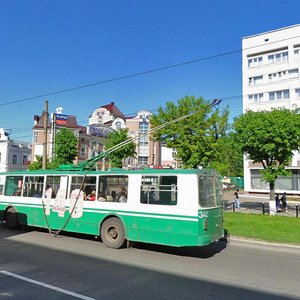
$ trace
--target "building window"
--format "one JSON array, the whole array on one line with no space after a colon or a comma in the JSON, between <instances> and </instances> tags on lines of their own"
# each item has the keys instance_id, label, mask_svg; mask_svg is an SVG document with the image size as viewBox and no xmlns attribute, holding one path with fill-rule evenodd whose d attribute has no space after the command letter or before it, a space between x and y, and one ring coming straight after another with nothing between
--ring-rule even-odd
<instances>
[{"instance_id":1,"label":"building window","mask_svg":"<svg viewBox=\"0 0 300 300\"><path fill-rule=\"evenodd\" d=\"M286 61L288 60L288 51L284 51L284 52L277 53L269 55L268 56L268 62L269 64L277 62Z\"/></svg>"},{"instance_id":2,"label":"building window","mask_svg":"<svg viewBox=\"0 0 300 300\"><path fill-rule=\"evenodd\" d=\"M33 134L33 143L36 144L38 143L38 132L35 131Z\"/></svg>"},{"instance_id":3,"label":"building window","mask_svg":"<svg viewBox=\"0 0 300 300\"><path fill-rule=\"evenodd\" d=\"M86 155L86 145L81 145L80 150L80 155L81 157L85 157Z\"/></svg>"},{"instance_id":4,"label":"building window","mask_svg":"<svg viewBox=\"0 0 300 300\"><path fill-rule=\"evenodd\" d=\"M138 159L138 164L141 165L148 165L148 157L144 156L139 156Z\"/></svg>"},{"instance_id":5,"label":"building window","mask_svg":"<svg viewBox=\"0 0 300 300\"><path fill-rule=\"evenodd\" d=\"M175 149L172 149L172 158L175 159L176 159L176 157L177 153Z\"/></svg>"},{"instance_id":6,"label":"building window","mask_svg":"<svg viewBox=\"0 0 300 300\"><path fill-rule=\"evenodd\" d=\"M149 140L150 139L146 136L143 136L139 138L139 146L148 146Z\"/></svg>"},{"instance_id":7,"label":"building window","mask_svg":"<svg viewBox=\"0 0 300 300\"><path fill-rule=\"evenodd\" d=\"M290 79L299 77L299 69L290 69L292 70L287 70L281 71L274 73L269 74L268 77L270 81L275 81L279 80Z\"/></svg>"},{"instance_id":8,"label":"building window","mask_svg":"<svg viewBox=\"0 0 300 300\"><path fill-rule=\"evenodd\" d=\"M284 90L273 92L269 92L269 100L271 101L275 100L288 99L290 98L289 90L287 89L288 90Z\"/></svg>"},{"instance_id":9,"label":"building window","mask_svg":"<svg viewBox=\"0 0 300 300\"><path fill-rule=\"evenodd\" d=\"M248 67L254 67L262 65L263 59L263 58L261 55L260 57L256 57L254 58L248 59Z\"/></svg>"},{"instance_id":10,"label":"building window","mask_svg":"<svg viewBox=\"0 0 300 300\"><path fill-rule=\"evenodd\" d=\"M23 158L23 164L24 166L27 162L27 160L28 160L26 155L24 155Z\"/></svg>"},{"instance_id":11,"label":"building window","mask_svg":"<svg viewBox=\"0 0 300 300\"><path fill-rule=\"evenodd\" d=\"M300 46L299 48L295 48L294 51L294 56L297 60L298 59L300 58Z\"/></svg>"},{"instance_id":12,"label":"building window","mask_svg":"<svg viewBox=\"0 0 300 300\"><path fill-rule=\"evenodd\" d=\"M250 77L249 80L249 85L254 85L261 84L263 81L263 76L257 76L253 77Z\"/></svg>"},{"instance_id":13,"label":"building window","mask_svg":"<svg viewBox=\"0 0 300 300\"><path fill-rule=\"evenodd\" d=\"M12 164L17 164L17 155L14 154L12 158Z\"/></svg>"},{"instance_id":14,"label":"building window","mask_svg":"<svg viewBox=\"0 0 300 300\"><path fill-rule=\"evenodd\" d=\"M258 93L260 94L252 94L248 96L249 101L258 102L264 101L263 100L263 93Z\"/></svg>"},{"instance_id":15,"label":"building window","mask_svg":"<svg viewBox=\"0 0 300 300\"><path fill-rule=\"evenodd\" d=\"M122 123L119 121L118 120L115 124L116 129L119 130L122 128Z\"/></svg>"},{"instance_id":16,"label":"building window","mask_svg":"<svg viewBox=\"0 0 300 300\"><path fill-rule=\"evenodd\" d=\"M139 148L138 155L143 156L147 156L148 158L149 153L149 149L148 145L144 146L143 145L139 145Z\"/></svg>"},{"instance_id":17,"label":"building window","mask_svg":"<svg viewBox=\"0 0 300 300\"><path fill-rule=\"evenodd\" d=\"M297 69L293 69L288 71L289 78L294 78L299 76L299 70Z\"/></svg>"},{"instance_id":18,"label":"building window","mask_svg":"<svg viewBox=\"0 0 300 300\"><path fill-rule=\"evenodd\" d=\"M143 134L143 133L147 133L149 129L149 123L145 122L140 122L139 125L139 132Z\"/></svg>"},{"instance_id":19,"label":"building window","mask_svg":"<svg viewBox=\"0 0 300 300\"><path fill-rule=\"evenodd\" d=\"M296 88L295 91L295 96L298 98L300 98L300 88Z\"/></svg>"}]
</instances>

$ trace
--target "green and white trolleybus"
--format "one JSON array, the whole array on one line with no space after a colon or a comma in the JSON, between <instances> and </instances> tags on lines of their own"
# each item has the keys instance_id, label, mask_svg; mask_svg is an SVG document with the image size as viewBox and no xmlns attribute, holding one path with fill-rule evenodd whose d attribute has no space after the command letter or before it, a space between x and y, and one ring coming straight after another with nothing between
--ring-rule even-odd
<instances>
[{"instance_id":1,"label":"green and white trolleybus","mask_svg":"<svg viewBox=\"0 0 300 300\"><path fill-rule=\"evenodd\" d=\"M47 228L55 234L54 230L74 232L99 236L105 245L112 248L120 248L127 242L135 241L180 247L183 246L201 246L209 244L221 238L223 233L223 220L222 187L219 175L214 170L204 169L184 169L180 170L164 169L150 169L132 170L114 169L107 171L59 170L24 171L0 173L0 220L6 223L8 228L16 228L19 224Z\"/></svg>"}]
</instances>

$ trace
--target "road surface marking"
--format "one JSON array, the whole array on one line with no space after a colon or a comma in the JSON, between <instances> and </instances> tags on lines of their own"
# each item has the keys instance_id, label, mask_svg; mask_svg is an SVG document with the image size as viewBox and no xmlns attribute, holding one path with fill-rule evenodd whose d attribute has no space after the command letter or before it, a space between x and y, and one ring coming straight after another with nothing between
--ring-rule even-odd
<instances>
[{"instance_id":1,"label":"road surface marking","mask_svg":"<svg viewBox=\"0 0 300 300\"><path fill-rule=\"evenodd\" d=\"M50 289L54 290L58 292L73 296L77 298L83 299L86 300L94 300L96 299L92 298L82 295L76 293L60 288L38 281L32 279L16 274L4 270L3 269L0 273L22 280Z\"/></svg>"}]
</instances>

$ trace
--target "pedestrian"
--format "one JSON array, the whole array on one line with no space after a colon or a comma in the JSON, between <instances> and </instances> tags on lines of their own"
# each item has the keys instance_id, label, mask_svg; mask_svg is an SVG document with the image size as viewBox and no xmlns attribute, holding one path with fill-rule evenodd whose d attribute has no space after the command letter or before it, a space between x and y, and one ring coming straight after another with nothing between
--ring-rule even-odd
<instances>
[{"instance_id":1,"label":"pedestrian","mask_svg":"<svg viewBox=\"0 0 300 300\"><path fill-rule=\"evenodd\" d=\"M280 194L276 193L275 197L276 211L279 212L280 208L280 202L279 195Z\"/></svg>"},{"instance_id":2,"label":"pedestrian","mask_svg":"<svg viewBox=\"0 0 300 300\"><path fill-rule=\"evenodd\" d=\"M284 192L280 200L281 200L282 206L282 211L286 211L287 209L286 194L286 192Z\"/></svg>"},{"instance_id":3,"label":"pedestrian","mask_svg":"<svg viewBox=\"0 0 300 300\"><path fill-rule=\"evenodd\" d=\"M239 189L236 189L234 193L234 198L235 208L240 208L240 201L238 191L239 193Z\"/></svg>"}]
</instances>

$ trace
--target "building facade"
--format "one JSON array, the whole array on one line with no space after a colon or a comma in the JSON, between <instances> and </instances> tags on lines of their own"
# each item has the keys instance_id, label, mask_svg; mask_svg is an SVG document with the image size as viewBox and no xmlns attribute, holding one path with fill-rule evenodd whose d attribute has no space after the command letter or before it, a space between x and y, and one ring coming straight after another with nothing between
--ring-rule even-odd
<instances>
[{"instance_id":1,"label":"building facade","mask_svg":"<svg viewBox=\"0 0 300 300\"><path fill-rule=\"evenodd\" d=\"M136 145L136 157L131 159L127 163L133 167L161 166L161 151L159 142L155 142L149 138L149 134L148 134L151 129L150 120L151 114L148 110L143 110L138 112L136 116L128 118L126 118L126 126L128 129L128 133L130 137L135 138L134 141Z\"/></svg>"},{"instance_id":2,"label":"building facade","mask_svg":"<svg viewBox=\"0 0 300 300\"><path fill-rule=\"evenodd\" d=\"M242 49L243 47L242 60L243 90L243 110L244 114L247 110L258 111L268 111L275 108L280 108L293 109L300 108L300 80L299 76L300 62L300 25L296 25L251 36L244 37L242 41ZM259 171L262 167L260 164L254 164L245 157L244 162L244 171L245 191L252 192L269 192L269 185L262 180ZM296 152L288 169L292 170L292 176L279 178L276 182L275 189L279 192L284 191L292 193L300 193L300 154Z\"/></svg>"},{"instance_id":3,"label":"building facade","mask_svg":"<svg viewBox=\"0 0 300 300\"><path fill-rule=\"evenodd\" d=\"M56 134L60 128L64 127L72 130L78 139L78 154L74 163L82 162L101 153L105 148L105 141L109 133L115 130L127 128L129 137L133 138L133 141L136 145L136 153L135 157L130 157L124 160L124 167L133 167L133 168L154 166L161 167L172 167L176 168L179 166L175 160L174 151L161 146L160 142L155 142L150 139L148 134L151 129L150 120L151 112L144 110L138 112L136 116L126 117L118 108L113 101L96 109L89 117L88 126L82 126L77 124L76 116L62 114L62 108L58 108L50 117L47 121L47 155L51 160L55 155L55 150L54 143ZM32 157L36 159L36 155L42 156L43 152L43 145L45 141L44 116L34 116L32 151ZM101 169L107 166L107 162L104 160L97 165ZM162 159L162 153L164 154Z\"/></svg>"},{"instance_id":4,"label":"building facade","mask_svg":"<svg viewBox=\"0 0 300 300\"><path fill-rule=\"evenodd\" d=\"M60 128L66 128L72 130L74 134L78 140L78 153L74 163L82 162L100 153L103 149L104 140L103 136L98 135L96 131L91 130L92 133L89 133L90 128L85 126L78 125L77 121L76 116L72 115L68 115L62 114L62 108L58 108L55 113L51 114L47 121L47 154L48 158L52 159L55 155L55 147L54 143L55 139L55 135L59 132ZM43 115L41 116L34 116L33 136L32 147L32 153L31 153L33 160L36 160L36 155L43 156L43 146L45 142L44 117Z\"/></svg>"},{"instance_id":5,"label":"building facade","mask_svg":"<svg viewBox=\"0 0 300 300\"><path fill-rule=\"evenodd\" d=\"M19 170L26 170L31 160L31 146L29 143L21 142L13 140L10 140L9 135L3 128L0 128L0 172L14 171Z\"/></svg>"}]
</instances>

